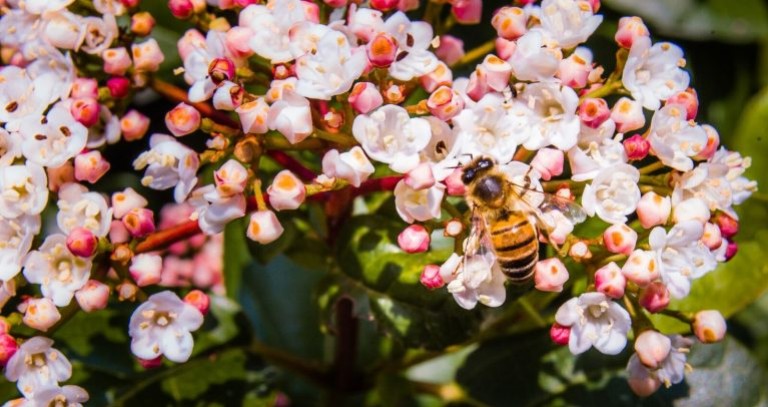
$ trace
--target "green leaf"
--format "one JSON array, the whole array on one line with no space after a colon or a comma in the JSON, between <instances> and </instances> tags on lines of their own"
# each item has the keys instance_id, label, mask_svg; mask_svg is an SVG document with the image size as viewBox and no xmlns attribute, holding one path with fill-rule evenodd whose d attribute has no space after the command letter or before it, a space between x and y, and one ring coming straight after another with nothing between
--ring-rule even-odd
<instances>
[{"instance_id":1,"label":"green leaf","mask_svg":"<svg viewBox=\"0 0 768 407\"><path fill-rule=\"evenodd\" d=\"M384 329L407 346L438 349L466 340L477 328L480 310L469 311L459 308L449 294L443 290L429 292L418 281L425 264L439 264L449 257L450 249L434 250L418 255L404 253L396 244L397 236L404 226L401 222L375 215L355 216L347 222L339 237L337 257L342 272L367 293L372 314Z\"/></svg>"},{"instance_id":2,"label":"green leaf","mask_svg":"<svg viewBox=\"0 0 768 407\"><path fill-rule=\"evenodd\" d=\"M206 317L203 329L196 333L195 340L194 355L198 354L214 346L225 344L237 336L239 332L239 328L235 321L236 315L241 311L239 305L234 301L226 297L211 295L210 313Z\"/></svg>"},{"instance_id":3,"label":"green leaf","mask_svg":"<svg viewBox=\"0 0 768 407\"><path fill-rule=\"evenodd\" d=\"M195 360L180 368L180 372L162 381L161 388L176 401L193 400L205 394L211 385L222 384L234 380L245 380L247 372L245 368L246 356L242 350L232 350L220 354L209 359Z\"/></svg>"},{"instance_id":4,"label":"green leaf","mask_svg":"<svg viewBox=\"0 0 768 407\"><path fill-rule=\"evenodd\" d=\"M251 261L246 240L245 219L240 219L228 223L224 229L223 270L225 284L227 296L232 299L237 299L239 291L241 286L243 270Z\"/></svg>"},{"instance_id":5,"label":"green leaf","mask_svg":"<svg viewBox=\"0 0 768 407\"><path fill-rule=\"evenodd\" d=\"M640 16L653 26L653 31L667 36L697 40L715 39L736 42L743 42L752 41L768 35L768 8L763 0L744 0L736 2L729 0L708 0L704 3L691 0L604 0L604 4L624 14Z\"/></svg>"}]
</instances>

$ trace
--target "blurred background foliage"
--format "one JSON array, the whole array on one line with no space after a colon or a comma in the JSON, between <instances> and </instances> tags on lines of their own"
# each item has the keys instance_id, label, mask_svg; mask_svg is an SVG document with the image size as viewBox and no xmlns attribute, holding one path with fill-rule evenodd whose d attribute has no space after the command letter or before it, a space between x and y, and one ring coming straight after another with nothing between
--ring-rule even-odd
<instances>
[{"instance_id":1,"label":"blurred background foliage","mask_svg":"<svg viewBox=\"0 0 768 407\"><path fill-rule=\"evenodd\" d=\"M224 261L227 296L213 298L212 309L196 339L194 355L189 363L145 371L130 356L127 326L134 304L112 304L109 309L91 314L80 313L55 334L57 346L73 360L75 376L71 382L89 390L92 405L260 406L265 405L467 405L617 405L736 406L767 405L768 333L768 260L768 195L760 191L740 207L739 255L693 285L692 296L671 307L680 310L719 309L728 317L730 335L722 344L694 347L689 363L695 368L685 382L642 400L631 394L623 373L632 347L614 358L592 351L574 358L566 348L552 346L547 331L554 310L572 293L510 292L507 304L499 309L461 310L444 290L429 293L417 281L424 264L441 262L452 250L452 244L436 234L430 253L410 256L399 251L395 238L404 225L395 214L391 196L382 193L354 203L351 218L334 228L322 203L310 203L294 214L280 214L287 233L278 241L265 247L246 242L243 222L232 222L225 231ZM699 121L716 126L723 145L754 158L748 174L764 189L768 184L768 6L761 0L603 0L604 22L588 44L609 72L616 47L612 40L620 15L639 15L645 19L655 40L674 41L685 50L688 68L700 99ZM170 71L180 65L175 42L190 24L172 19L163 1L144 1L142 7L151 10L159 23L153 33L165 51L164 78L183 85ZM110 192L130 186L140 190L139 175L130 170L130 160L146 147L144 142L127 145L109 157L115 171L99 185ZM486 1L482 26L455 26L451 33L464 39L467 50L492 38L491 11L507 3ZM164 132L162 117L171 105L148 92L137 96L135 105L153 117L153 131ZM668 332L688 329L660 316L655 322ZM14 384L0 383L0 400L15 397ZM204 134L188 138L199 151L203 148ZM171 195L155 194L153 204L159 208ZM265 174L274 173L279 167L265 160ZM312 157L308 163L317 167L319 158Z\"/></svg>"}]
</instances>

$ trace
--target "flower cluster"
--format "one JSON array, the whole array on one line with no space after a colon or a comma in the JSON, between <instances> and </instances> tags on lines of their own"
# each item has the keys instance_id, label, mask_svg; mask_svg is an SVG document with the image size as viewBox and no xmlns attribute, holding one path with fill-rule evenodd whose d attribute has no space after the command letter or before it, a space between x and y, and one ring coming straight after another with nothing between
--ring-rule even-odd
<instances>
[{"instance_id":1,"label":"flower cluster","mask_svg":"<svg viewBox=\"0 0 768 407\"><path fill-rule=\"evenodd\" d=\"M472 158L486 157L499 168L505 183L521 187L512 210L536 218L534 238L556 246L555 254L531 264L533 285L539 290L559 293L568 284L570 265L584 264L589 281L586 291L562 304L555 315L551 338L577 355L593 347L606 354L619 354L626 346L630 329L634 329L635 352L628 365L630 387L643 396L682 380L690 339L661 333L649 327L648 313L666 312L671 299L686 298L694 282L734 255L738 218L733 209L757 189L744 175L751 159L721 147L716 129L697 122L698 101L679 46L653 40L640 17L621 18L616 35L616 69L608 74L585 43L602 22L599 0L545 0L500 8L493 14L493 53L466 55L459 38L435 34L439 12L426 21L413 20L404 12L418 8L419 1L273 0L169 0L172 15L197 23L176 43L182 66L172 68L189 87L183 90L153 77L165 58L156 40L150 37L155 21L135 0L95 0L91 2L6 0L0 21L3 66L0 70L0 259L0 306L12 300L20 279L39 288L39 294L14 301L25 325L42 333L54 331L73 298L86 313L105 308L109 301L140 301L129 322L130 350L146 366L188 360L208 305L206 294L193 289L182 299L172 290L154 291L156 287L209 289L222 295L222 232L228 223L245 218L247 238L262 245L276 241L286 230L275 212L300 210L308 199L324 199L342 188L352 192L345 199L380 190L392 191L397 214L408 224L396 240L403 251L417 255L429 250L435 229L457 244L442 265L426 264L420 282L431 290L445 287L461 308L498 307L506 302L508 280L486 233L498 214L477 222L481 208L469 198L465 169ZM4 330L5 370L27 401L81 403L89 397L80 387L58 385L71 377L71 365L44 335L20 343ZM148 87L178 104L165 115L166 132L150 134L147 149L132 161L144 188L173 191L174 203L160 211L158 229L148 199L131 187L107 196L93 187L111 168L102 152L111 145L143 139L149 128L149 118L126 107L131 96ZM697 339L707 343L723 339L726 323L717 311L701 311L688 320ZM482 12L482 2L451 0L452 22L477 23ZM576 222L606 223L602 235L588 238L573 233ZM186 139L208 133L204 152L197 152ZM38 239L47 206L54 210L50 229ZM261 159L271 160L285 169L264 172ZM290 155L283 150L302 150L306 155ZM221 9L238 18L221 18ZM528 191L535 201L522 202Z\"/></svg>"}]
</instances>

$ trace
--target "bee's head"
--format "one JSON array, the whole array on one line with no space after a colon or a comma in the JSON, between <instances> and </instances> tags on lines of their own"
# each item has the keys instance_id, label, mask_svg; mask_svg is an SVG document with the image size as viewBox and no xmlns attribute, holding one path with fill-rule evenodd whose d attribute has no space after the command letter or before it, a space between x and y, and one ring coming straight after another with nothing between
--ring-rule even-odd
<instances>
[{"instance_id":1,"label":"bee's head","mask_svg":"<svg viewBox=\"0 0 768 407\"><path fill-rule=\"evenodd\" d=\"M492 168L495 165L493 160L489 158L485 157L479 157L467 165L463 168L462 178L462 182L466 185L468 185L478 176Z\"/></svg>"}]
</instances>

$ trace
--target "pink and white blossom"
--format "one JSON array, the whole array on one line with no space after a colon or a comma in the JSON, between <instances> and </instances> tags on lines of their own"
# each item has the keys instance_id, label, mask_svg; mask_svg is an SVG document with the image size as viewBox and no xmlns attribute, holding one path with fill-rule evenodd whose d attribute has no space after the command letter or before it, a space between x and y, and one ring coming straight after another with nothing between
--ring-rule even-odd
<instances>
[{"instance_id":1,"label":"pink and white blossom","mask_svg":"<svg viewBox=\"0 0 768 407\"><path fill-rule=\"evenodd\" d=\"M589 292L569 300L560 307L555 315L556 322L561 325L570 327L569 348L572 354L581 354L593 346L602 353L612 355L620 353L626 345L628 332L631 326L631 320L628 312L604 294L595 292Z\"/></svg>"},{"instance_id":2,"label":"pink and white blossom","mask_svg":"<svg viewBox=\"0 0 768 407\"><path fill-rule=\"evenodd\" d=\"M423 118L411 118L405 109L397 105L385 105L366 115L357 116L353 124L352 132L355 138L361 145L367 156L377 161L389 164L394 171L405 173L419 164L419 152L428 144L431 135L430 124Z\"/></svg>"},{"instance_id":3,"label":"pink and white blossom","mask_svg":"<svg viewBox=\"0 0 768 407\"><path fill-rule=\"evenodd\" d=\"M138 170L146 169L145 175L142 179L142 184L151 188L161 190L174 188L174 197L177 203L183 202L197 183L196 173L200 164L199 159L196 153L170 136L162 134L154 134L150 140L150 150L142 153L133 163L134 168Z\"/></svg>"},{"instance_id":4,"label":"pink and white blossom","mask_svg":"<svg viewBox=\"0 0 768 407\"><path fill-rule=\"evenodd\" d=\"M67 237L62 234L50 234L37 250L30 252L25 261L23 274L30 283L41 285L41 291L43 296L52 300L55 305L61 307L69 304L75 292L84 286L90 277L92 263L90 259L76 256L69 251L66 244Z\"/></svg>"},{"instance_id":5,"label":"pink and white blossom","mask_svg":"<svg viewBox=\"0 0 768 407\"><path fill-rule=\"evenodd\" d=\"M657 110L660 106L660 102L667 99L676 93L684 90L688 87L690 78L687 72L682 69L685 64L682 50L676 45L665 42L652 44L650 37L640 36L633 41L628 58L623 71L622 82L625 88L631 93L633 98L643 105L646 109Z\"/></svg>"},{"instance_id":6,"label":"pink and white blossom","mask_svg":"<svg viewBox=\"0 0 768 407\"><path fill-rule=\"evenodd\" d=\"M29 398L48 387L56 387L58 383L68 380L72 374L72 366L63 353L52 347L54 340L40 336L35 336L21 344L18 350L8 362L5 371L5 375L8 380L16 383L19 391Z\"/></svg>"}]
</instances>

